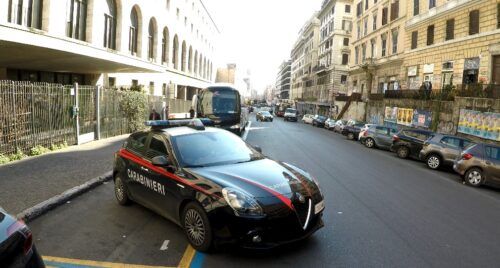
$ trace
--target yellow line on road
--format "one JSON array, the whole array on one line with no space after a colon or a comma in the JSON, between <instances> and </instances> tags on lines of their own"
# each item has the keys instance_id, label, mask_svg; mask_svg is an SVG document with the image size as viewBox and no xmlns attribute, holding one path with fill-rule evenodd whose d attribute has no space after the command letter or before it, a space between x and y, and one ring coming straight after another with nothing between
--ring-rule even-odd
<instances>
[{"instance_id":1,"label":"yellow line on road","mask_svg":"<svg viewBox=\"0 0 500 268\"><path fill-rule=\"evenodd\" d=\"M73 259L57 257L47 256L43 256L43 260L49 262L65 264L72 264L86 266L102 267L109 268L150 268L172 268L174 267L158 266L138 265L119 263L108 262L94 261L87 260Z\"/></svg>"},{"instance_id":2,"label":"yellow line on road","mask_svg":"<svg viewBox=\"0 0 500 268\"><path fill-rule=\"evenodd\" d=\"M178 266L180 268L189 268L193 259L195 255L196 251L191 245L188 245L180 262Z\"/></svg>"}]
</instances>

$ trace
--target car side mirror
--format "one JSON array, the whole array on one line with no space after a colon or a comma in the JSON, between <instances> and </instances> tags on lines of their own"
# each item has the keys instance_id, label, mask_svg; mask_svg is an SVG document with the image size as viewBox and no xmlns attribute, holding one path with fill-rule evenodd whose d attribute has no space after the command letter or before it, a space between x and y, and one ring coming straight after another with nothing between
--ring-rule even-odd
<instances>
[{"instance_id":1,"label":"car side mirror","mask_svg":"<svg viewBox=\"0 0 500 268\"><path fill-rule=\"evenodd\" d=\"M262 148L259 146L256 145L251 147L255 148L254 149L260 153L262 153Z\"/></svg>"},{"instance_id":2,"label":"car side mirror","mask_svg":"<svg viewBox=\"0 0 500 268\"><path fill-rule=\"evenodd\" d=\"M164 156L157 156L153 158L152 159L152 163L155 167L156 166L166 167L171 165L170 161Z\"/></svg>"}]
</instances>

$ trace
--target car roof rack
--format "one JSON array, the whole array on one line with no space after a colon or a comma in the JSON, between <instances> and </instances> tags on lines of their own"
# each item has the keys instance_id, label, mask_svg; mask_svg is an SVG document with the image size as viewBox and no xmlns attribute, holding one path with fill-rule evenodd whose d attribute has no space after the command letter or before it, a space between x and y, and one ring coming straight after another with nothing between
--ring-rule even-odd
<instances>
[{"instance_id":1,"label":"car roof rack","mask_svg":"<svg viewBox=\"0 0 500 268\"><path fill-rule=\"evenodd\" d=\"M158 130L179 127L186 126L192 128L196 130L205 130L205 125L209 126L213 125L213 121L207 118L195 118L193 119L180 119L158 120L150 120L145 122L145 126L150 126L152 130Z\"/></svg>"}]
</instances>

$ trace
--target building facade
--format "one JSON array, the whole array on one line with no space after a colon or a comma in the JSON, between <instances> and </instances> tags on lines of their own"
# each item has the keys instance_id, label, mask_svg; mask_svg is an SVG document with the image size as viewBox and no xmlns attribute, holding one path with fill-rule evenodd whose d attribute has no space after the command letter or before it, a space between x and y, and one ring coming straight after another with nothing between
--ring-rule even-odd
<instances>
[{"instance_id":1,"label":"building facade","mask_svg":"<svg viewBox=\"0 0 500 268\"><path fill-rule=\"evenodd\" d=\"M279 70L276 77L276 88L277 92L276 93L279 100L288 100L290 96L291 78L291 60L286 60L279 66Z\"/></svg>"},{"instance_id":2,"label":"building facade","mask_svg":"<svg viewBox=\"0 0 500 268\"><path fill-rule=\"evenodd\" d=\"M143 85L153 95L167 95L172 98L188 99L200 88L207 86L214 80L216 67L215 49L219 32L216 26L201 0L168 1L162 0L0 0L0 79L69 84L76 82L88 85L98 85L114 87Z\"/></svg>"},{"instance_id":3,"label":"building facade","mask_svg":"<svg viewBox=\"0 0 500 268\"><path fill-rule=\"evenodd\" d=\"M318 15L320 22L320 31L319 54L318 56L319 64L315 71L317 75L317 91L320 92L318 101L322 103L332 103L334 95L347 93L347 89L348 67L350 52L349 44L351 39L352 25L352 1L336 0L325 0Z\"/></svg>"},{"instance_id":4,"label":"building facade","mask_svg":"<svg viewBox=\"0 0 500 268\"><path fill-rule=\"evenodd\" d=\"M500 84L500 2L493 0L451 0L447 1L439 0L408 0L407 13L408 18L405 25L407 34L406 39L406 50L403 73L404 80L403 87L409 89L420 89L424 82L430 82L433 89L440 89L448 85L458 85L482 83L487 84Z\"/></svg>"},{"instance_id":5,"label":"building facade","mask_svg":"<svg viewBox=\"0 0 500 268\"><path fill-rule=\"evenodd\" d=\"M353 29L351 47L351 55L349 72L348 95L353 92L360 93L365 98L369 97L369 93L381 93L387 90L397 90L402 88L404 78L402 75L406 36L405 29L407 7L407 0L391 0L387 1L377 0L358 0L354 2L354 8L356 13L353 20Z\"/></svg>"}]
</instances>

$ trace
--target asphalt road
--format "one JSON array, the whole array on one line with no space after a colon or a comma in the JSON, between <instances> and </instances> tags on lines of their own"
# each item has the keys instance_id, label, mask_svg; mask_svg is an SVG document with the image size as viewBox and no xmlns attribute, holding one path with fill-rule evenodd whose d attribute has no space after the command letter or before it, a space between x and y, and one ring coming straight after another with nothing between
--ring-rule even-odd
<instances>
[{"instance_id":1,"label":"asphalt road","mask_svg":"<svg viewBox=\"0 0 500 268\"><path fill-rule=\"evenodd\" d=\"M310 172L319 182L325 196L326 208L324 215L325 226L306 241L268 252L259 252L230 249L208 255L200 254L199 263L206 267L357 267L497 267L500 262L500 190L489 188L476 189L462 185L456 175L449 171L431 171L421 162L399 159L392 153L375 149L368 149L357 142L347 141L342 135L300 123L284 122L279 118L272 122L253 122L247 141L252 144L261 146L265 155L294 164ZM101 261L151 265L177 265L187 244L180 228L139 206L119 207L114 200L111 183L98 188L37 219L31 224L38 247L43 255ZM164 240L170 240L168 250L159 250Z\"/></svg>"}]
</instances>

